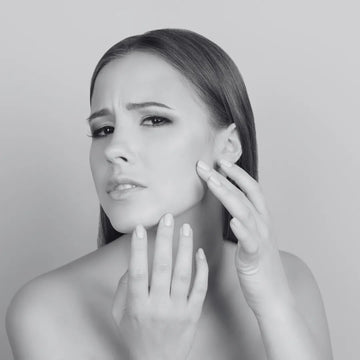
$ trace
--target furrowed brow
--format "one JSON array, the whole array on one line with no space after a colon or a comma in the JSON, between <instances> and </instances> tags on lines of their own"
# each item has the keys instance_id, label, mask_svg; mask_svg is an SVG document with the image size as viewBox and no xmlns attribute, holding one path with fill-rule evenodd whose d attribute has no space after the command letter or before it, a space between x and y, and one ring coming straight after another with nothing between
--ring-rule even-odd
<instances>
[{"instance_id":1,"label":"furrowed brow","mask_svg":"<svg viewBox=\"0 0 360 360\"><path fill-rule=\"evenodd\" d=\"M166 108L171 110L175 110L174 109L162 103L151 101L147 102L137 103L129 103L126 105L126 109L129 110L135 110L143 108L155 106L158 107ZM111 115L111 113L109 109L104 108L94 112L86 119L88 123L89 123L96 118Z\"/></svg>"},{"instance_id":2,"label":"furrowed brow","mask_svg":"<svg viewBox=\"0 0 360 360\"><path fill-rule=\"evenodd\" d=\"M105 108L97 111L96 111L93 113L86 119L88 123L89 123L96 118L106 116L111 115L111 112L109 111L110 110Z\"/></svg>"},{"instance_id":3,"label":"furrowed brow","mask_svg":"<svg viewBox=\"0 0 360 360\"><path fill-rule=\"evenodd\" d=\"M173 110L172 108L162 103L151 101L147 102L137 103L128 103L126 106L127 110L135 110L141 108L154 106L166 108L172 110Z\"/></svg>"}]
</instances>

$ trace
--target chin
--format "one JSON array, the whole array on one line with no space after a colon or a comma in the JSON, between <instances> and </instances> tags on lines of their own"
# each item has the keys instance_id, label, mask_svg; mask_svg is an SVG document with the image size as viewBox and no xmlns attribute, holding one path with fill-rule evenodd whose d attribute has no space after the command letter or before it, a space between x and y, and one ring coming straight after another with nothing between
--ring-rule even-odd
<instances>
[{"instance_id":1,"label":"chin","mask_svg":"<svg viewBox=\"0 0 360 360\"><path fill-rule=\"evenodd\" d=\"M163 214L156 216L157 212L153 209L149 209L149 211L144 211L144 208L140 210L132 211L128 211L124 212L123 210L120 211L114 208L107 210L103 208L113 227L117 231L124 234L129 234L133 232L138 224L142 225L146 228L156 227L160 219Z\"/></svg>"},{"instance_id":2,"label":"chin","mask_svg":"<svg viewBox=\"0 0 360 360\"><path fill-rule=\"evenodd\" d=\"M137 224L142 223L138 216L134 216L124 215L117 216L115 215L117 214L113 213L111 215L107 214L112 226L116 231L121 233L126 234L132 233L137 225Z\"/></svg>"},{"instance_id":3,"label":"chin","mask_svg":"<svg viewBox=\"0 0 360 360\"><path fill-rule=\"evenodd\" d=\"M156 195L158 196L149 197L138 202L124 202L122 203L110 202L106 199L103 200L102 206L112 225L115 230L121 233L126 234L132 233L138 224L142 224L146 229L157 228L159 222L162 216L168 213L172 213L174 217L186 213L201 202L204 192L203 194L202 188L193 187L188 191L183 190L181 193L175 189L169 192L169 194L178 193L177 197L172 196L165 196L163 191ZM184 192L188 196L183 196ZM170 203L168 199L172 199Z\"/></svg>"}]
</instances>

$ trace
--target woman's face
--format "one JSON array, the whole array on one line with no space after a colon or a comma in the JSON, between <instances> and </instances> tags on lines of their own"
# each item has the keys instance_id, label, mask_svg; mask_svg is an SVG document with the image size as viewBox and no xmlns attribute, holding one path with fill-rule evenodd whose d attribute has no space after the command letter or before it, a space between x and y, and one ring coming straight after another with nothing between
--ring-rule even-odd
<instances>
[{"instance_id":1,"label":"woman's face","mask_svg":"<svg viewBox=\"0 0 360 360\"><path fill-rule=\"evenodd\" d=\"M214 160L214 151L213 130L210 125L210 114L190 83L183 75L158 56L144 52L133 52L120 59L112 61L103 68L96 79L91 104L91 114L98 114L90 120L91 133L97 132L100 137L93 138L90 151L90 165L96 189L101 204L116 231L129 234L140 223L147 227L155 226L163 214L170 212L175 216L185 212L200 202L204 195L205 187L196 171L196 163L200 158L212 164ZM118 200L112 198L108 192L112 177L128 177L142 184L144 188L131 192ZM155 102L163 105L145 104Z\"/></svg>"}]
</instances>

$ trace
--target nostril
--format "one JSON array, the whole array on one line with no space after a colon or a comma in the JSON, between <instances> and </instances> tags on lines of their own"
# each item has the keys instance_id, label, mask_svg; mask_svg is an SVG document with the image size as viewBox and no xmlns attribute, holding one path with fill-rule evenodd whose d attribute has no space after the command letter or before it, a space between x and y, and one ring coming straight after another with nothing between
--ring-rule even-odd
<instances>
[{"instance_id":1,"label":"nostril","mask_svg":"<svg viewBox=\"0 0 360 360\"><path fill-rule=\"evenodd\" d=\"M126 157L122 156L107 156L107 160L112 163L117 163L128 162L128 159Z\"/></svg>"},{"instance_id":2,"label":"nostril","mask_svg":"<svg viewBox=\"0 0 360 360\"><path fill-rule=\"evenodd\" d=\"M110 147L112 148L107 148L105 151L105 155L106 159L110 162L128 162L128 157L124 155L124 150L119 147Z\"/></svg>"}]
</instances>

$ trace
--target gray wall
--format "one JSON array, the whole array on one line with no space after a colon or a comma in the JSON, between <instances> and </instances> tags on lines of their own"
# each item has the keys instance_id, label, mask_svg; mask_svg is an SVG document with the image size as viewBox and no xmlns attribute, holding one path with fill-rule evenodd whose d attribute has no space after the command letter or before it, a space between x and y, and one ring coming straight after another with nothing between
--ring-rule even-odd
<instances>
[{"instance_id":1,"label":"gray wall","mask_svg":"<svg viewBox=\"0 0 360 360\"><path fill-rule=\"evenodd\" d=\"M0 359L12 358L4 328L4 314L10 300L16 290L32 278L66 263L95 249L98 217L98 201L92 181L88 160L90 140L85 122L89 112L88 98L90 77L97 60L109 46L127 36L162 27L178 27L192 29L214 40L233 57L244 77L255 112L259 146L260 178L273 219L280 248L297 254L310 266L320 286L327 311L335 359L357 359L360 311L359 268L359 191L360 178L359 159L359 82L358 11L356 1L236 1L204 2L176 1L107 1L103 2L75 1L53 2L34 0L27 2L3 2L0 25L1 54L0 79L1 104L0 159L1 242L0 261L1 292L0 305Z\"/></svg>"}]
</instances>

